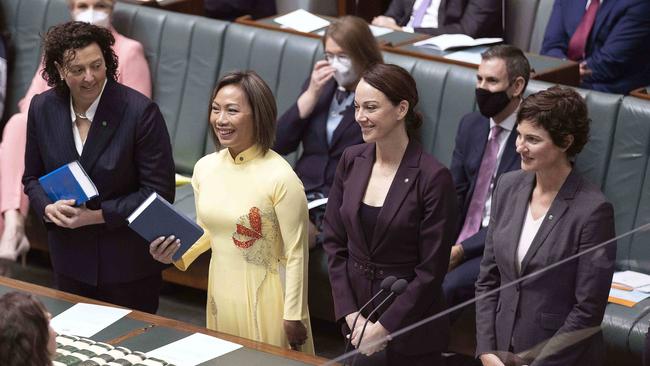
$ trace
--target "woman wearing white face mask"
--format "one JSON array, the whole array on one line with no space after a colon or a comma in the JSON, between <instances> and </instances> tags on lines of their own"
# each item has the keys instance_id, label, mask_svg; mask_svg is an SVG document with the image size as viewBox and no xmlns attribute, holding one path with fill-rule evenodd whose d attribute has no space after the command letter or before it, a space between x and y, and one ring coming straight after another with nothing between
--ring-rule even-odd
<instances>
[{"instance_id":1,"label":"woman wearing white face mask","mask_svg":"<svg viewBox=\"0 0 650 366\"><path fill-rule=\"evenodd\" d=\"M11 151L7 154L0 154L0 212L4 226L0 238L0 259L15 261L17 257L25 254L30 247L24 232L24 220L28 207L27 197L24 195L21 180L24 169L24 160L16 158L24 156L26 139L27 113L32 97L45 91L50 88L43 77L39 68L24 98L18 102L19 112L12 116L5 126L0 146L0 151ZM120 60L117 72L118 76L118 82L134 89L151 98L152 89L149 68L144 53L143 46L138 42L123 36L113 29L110 23L114 6L116 0L68 0L71 16L74 20L87 22L110 29L115 39L113 49ZM0 267L0 273L5 271Z\"/></svg>"},{"instance_id":2,"label":"woman wearing white face mask","mask_svg":"<svg viewBox=\"0 0 650 366\"><path fill-rule=\"evenodd\" d=\"M382 57L377 44L366 22L360 18L352 16L344 16L332 22L326 31L323 40L325 59L316 62L311 75L304 83L302 93L295 104L291 107L279 118L275 147L272 149L281 154L293 153L302 142L303 153L295 165L295 171L302 181L309 200L326 197L332 184L338 162L345 148L363 142L361 131L354 118L354 91L361 75L371 64L382 62ZM324 210L324 206L310 210L310 247L314 247L319 240Z\"/></svg>"}]
</instances>

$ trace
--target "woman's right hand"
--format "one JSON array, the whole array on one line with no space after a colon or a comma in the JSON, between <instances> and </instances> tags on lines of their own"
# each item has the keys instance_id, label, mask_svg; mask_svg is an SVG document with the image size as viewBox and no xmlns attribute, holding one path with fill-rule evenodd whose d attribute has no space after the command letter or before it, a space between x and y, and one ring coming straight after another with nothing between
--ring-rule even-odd
<instances>
[{"instance_id":1,"label":"woman's right hand","mask_svg":"<svg viewBox=\"0 0 650 366\"><path fill-rule=\"evenodd\" d=\"M355 318L359 312L354 312L350 314L349 314L345 317L346 325L347 323L349 330L350 328L350 335L351 337L353 331L354 331L353 327L353 323ZM359 314L359 318L358 318L355 326L360 326L364 324L366 320L364 316Z\"/></svg>"},{"instance_id":2,"label":"woman's right hand","mask_svg":"<svg viewBox=\"0 0 650 366\"><path fill-rule=\"evenodd\" d=\"M177 238L173 235L166 238L164 237L159 237L150 243L150 253L154 259L162 263L168 264L172 263L173 259L173 255L177 252L180 247L180 239L175 239Z\"/></svg>"},{"instance_id":3,"label":"woman's right hand","mask_svg":"<svg viewBox=\"0 0 650 366\"><path fill-rule=\"evenodd\" d=\"M505 366L505 364L501 361L499 357L494 354L486 353L479 356L481 362L483 366Z\"/></svg>"},{"instance_id":4,"label":"woman's right hand","mask_svg":"<svg viewBox=\"0 0 650 366\"><path fill-rule=\"evenodd\" d=\"M317 61L312 72L308 88L302 94L298 99L297 104L300 118L303 119L307 118L312 112L320 96L323 87L333 76L336 70L335 68L331 66L326 60Z\"/></svg>"}]
</instances>

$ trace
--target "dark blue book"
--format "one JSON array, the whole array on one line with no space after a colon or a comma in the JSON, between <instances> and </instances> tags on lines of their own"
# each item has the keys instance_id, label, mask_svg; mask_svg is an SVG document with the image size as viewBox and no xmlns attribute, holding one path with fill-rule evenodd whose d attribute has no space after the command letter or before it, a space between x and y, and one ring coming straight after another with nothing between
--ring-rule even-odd
<instances>
[{"instance_id":1,"label":"dark blue book","mask_svg":"<svg viewBox=\"0 0 650 366\"><path fill-rule=\"evenodd\" d=\"M54 202L61 200L74 199L76 205L80 205L97 196L98 196L98 190L78 161L74 161L64 165L49 173L39 178L39 182L42 187L50 199Z\"/></svg>"},{"instance_id":2,"label":"dark blue book","mask_svg":"<svg viewBox=\"0 0 650 366\"><path fill-rule=\"evenodd\" d=\"M181 246L177 252L172 256L174 261L178 260L204 233L203 229L192 220L182 213L177 210L168 202L163 198L154 192L128 217L129 227L136 232L148 242L151 242L157 238L162 236L166 237L173 235L180 240Z\"/></svg>"}]
</instances>

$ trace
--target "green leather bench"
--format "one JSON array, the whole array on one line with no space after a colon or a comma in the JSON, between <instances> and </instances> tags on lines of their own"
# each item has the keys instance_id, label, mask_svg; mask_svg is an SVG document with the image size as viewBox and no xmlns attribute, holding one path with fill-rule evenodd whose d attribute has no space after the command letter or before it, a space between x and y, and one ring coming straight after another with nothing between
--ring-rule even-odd
<instances>
[{"instance_id":1,"label":"green leather bench","mask_svg":"<svg viewBox=\"0 0 650 366\"><path fill-rule=\"evenodd\" d=\"M152 73L154 88L153 98L159 105L167 123L173 144L177 172L190 176L194 163L202 156L215 150L207 126L209 100L212 89L220 75L234 69L254 69L264 78L274 92L281 113L297 99L302 84L309 75L314 62L323 57L321 42L316 39L143 7L119 3L114 14L114 25L118 31L143 43ZM586 98L593 122L590 142L576 160L577 168L602 188L615 207L617 232L621 234L650 221L650 184L648 164L650 141L650 102L636 98L584 90L579 90ZM450 164L457 124L464 114L476 110L474 96L475 70L467 68L385 52L385 62L398 64L412 73L418 82L420 109L426 119L420 134L424 147L445 164ZM8 84L7 109L15 113L17 100L23 95L38 66L41 34L54 24L69 19L64 0L0 0L12 38L14 53ZM632 308L609 304L603 324L609 355L618 365L639 363L643 346L643 337L650 321L650 299ZM332 320L333 316L326 258L321 249L310 252L309 285L310 310L313 317ZM630 269L650 273L650 234L644 232L618 240L617 268L621 270ZM175 206L194 217L194 203L190 186L178 188ZM549 83L530 81L528 93L550 87ZM454 330L472 340L473 331L471 326ZM543 0L536 5L549 5Z\"/></svg>"}]
</instances>

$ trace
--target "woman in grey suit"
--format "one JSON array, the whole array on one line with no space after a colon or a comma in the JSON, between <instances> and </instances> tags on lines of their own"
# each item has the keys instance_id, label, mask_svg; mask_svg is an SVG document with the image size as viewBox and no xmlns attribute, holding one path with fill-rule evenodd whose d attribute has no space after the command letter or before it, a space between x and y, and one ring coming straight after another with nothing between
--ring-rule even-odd
<instances>
[{"instance_id":1,"label":"woman in grey suit","mask_svg":"<svg viewBox=\"0 0 650 366\"><path fill-rule=\"evenodd\" d=\"M589 120L584 99L570 88L553 87L532 95L523 101L517 116L517 151L521 156L521 170L505 174L500 178L494 193L492 211L480 273L476 286L477 297L521 277L543 269L567 257L587 250L615 236L613 208L596 186L588 182L576 172L571 161L588 141ZM503 365L514 353L524 365L599 365L603 362L600 326L605 310L614 267L616 245L612 243L601 248L479 300L477 304L477 355L484 365Z\"/></svg>"}]
</instances>

